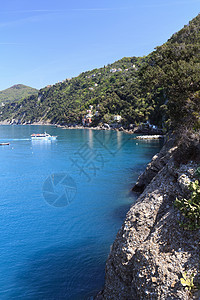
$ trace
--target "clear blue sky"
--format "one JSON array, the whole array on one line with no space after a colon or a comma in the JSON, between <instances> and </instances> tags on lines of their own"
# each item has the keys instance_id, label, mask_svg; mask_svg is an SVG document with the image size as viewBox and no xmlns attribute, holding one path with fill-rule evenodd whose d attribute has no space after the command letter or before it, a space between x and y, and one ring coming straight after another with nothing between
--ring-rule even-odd
<instances>
[{"instance_id":1,"label":"clear blue sky","mask_svg":"<svg viewBox=\"0 0 200 300\"><path fill-rule=\"evenodd\" d=\"M157 46L165 42L172 34L180 29L200 12L200 0L107 0L72 0L8 0L1 3L0 18L0 67L1 73L0 90L19 83L25 84L36 88L40 88L77 75L84 71L111 63L125 56L142 56L148 54Z\"/></svg>"}]
</instances>

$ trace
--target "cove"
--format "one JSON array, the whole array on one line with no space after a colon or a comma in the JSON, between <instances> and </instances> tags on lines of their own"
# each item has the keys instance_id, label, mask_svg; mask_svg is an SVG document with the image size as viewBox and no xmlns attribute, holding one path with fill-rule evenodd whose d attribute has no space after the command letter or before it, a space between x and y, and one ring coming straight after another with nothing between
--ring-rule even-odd
<instances>
[{"instance_id":1,"label":"cove","mask_svg":"<svg viewBox=\"0 0 200 300\"><path fill-rule=\"evenodd\" d=\"M0 245L0 299L89 299L103 287L105 263L112 244L130 206L136 200L136 196L130 191L139 174L144 170L146 165L162 146L162 142L155 140L150 142L134 140L132 135L127 135L122 132L86 130L65 130L51 126L30 126L0 126L0 142L8 141L10 146L0 146L0 175L1 193L0 226L1 230ZM31 133L41 133L46 132L57 136L57 140L52 142L42 141L31 141Z\"/></svg>"}]
</instances>

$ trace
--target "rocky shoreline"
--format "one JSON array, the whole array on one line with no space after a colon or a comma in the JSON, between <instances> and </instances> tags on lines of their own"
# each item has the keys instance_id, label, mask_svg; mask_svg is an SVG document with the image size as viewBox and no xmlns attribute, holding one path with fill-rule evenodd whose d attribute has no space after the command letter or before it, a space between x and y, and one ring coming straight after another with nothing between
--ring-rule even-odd
<instances>
[{"instance_id":1,"label":"rocky shoreline","mask_svg":"<svg viewBox=\"0 0 200 300\"><path fill-rule=\"evenodd\" d=\"M172 137L164 146L158 155L155 155L143 174L139 178L132 191L141 193L137 201L130 209L113 245L106 264L105 285L103 290L98 295L95 299L118 299L122 300L155 299L200 299L199 291L195 291L191 293L181 284L180 279L184 271L189 275L193 276L195 284L198 285L200 281L199 274L200 230L188 231L180 227L179 223L182 219L180 212L174 205L175 197L187 197L189 193L188 184L195 179L194 173L200 161L200 146L199 141L194 140L186 141L184 145L181 143L177 144Z\"/></svg>"}]
</instances>

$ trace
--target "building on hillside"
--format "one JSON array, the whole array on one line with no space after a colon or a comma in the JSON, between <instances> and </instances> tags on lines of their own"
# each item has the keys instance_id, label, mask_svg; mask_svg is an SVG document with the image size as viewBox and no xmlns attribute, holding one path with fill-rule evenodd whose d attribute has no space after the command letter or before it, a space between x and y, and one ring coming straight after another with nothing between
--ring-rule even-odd
<instances>
[{"instance_id":1,"label":"building on hillside","mask_svg":"<svg viewBox=\"0 0 200 300\"><path fill-rule=\"evenodd\" d=\"M82 122L83 126L89 126L92 122L92 121L91 117L89 117L85 116L84 118L83 116Z\"/></svg>"},{"instance_id":2,"label":"building on hillside","mask_svg":"<svg viewBox=\"0 0 200 300\"><path fill-rule=\"evenodd\" d=\"M120 122L122 118L120 115L114 115L113 119L115 120L113 121Z\"/></svg>"},{"instance_id":3,"label":"building on hillside","mask_svg":"<svg viewBox=\"0 0 200 300\"><path fill-rule=\"evenodd\" d=\"M141 130L158 130L158 127L155 125L149 123L151 122L147 121L146 123L143 123L139 125L138 129Z\"/></svg>"},{"instance_id":4,"label":"building on hillside","mask_svg":"<svg viewBox=\"0 0 200 300\"><path fill-rule=\"evenodd\" d=\"M114 68L110 69L110 72L113 73L117 72L121 72L123 70L121 68L115 69L117 68Z\"/></svg>"},{"instance_id":5,"label":"building on hillside","mask_svg":"<svg viewBox=\"0 0 200 300\"><path fill-rule=\"evenodd\" d=\"M91 105L88 107L91 109L87 110L87 114L83 117L82 122L83 126L88 126L92 123L92 119L93 115L92 112L93 106Z\"/></svg>"}]
</instances>

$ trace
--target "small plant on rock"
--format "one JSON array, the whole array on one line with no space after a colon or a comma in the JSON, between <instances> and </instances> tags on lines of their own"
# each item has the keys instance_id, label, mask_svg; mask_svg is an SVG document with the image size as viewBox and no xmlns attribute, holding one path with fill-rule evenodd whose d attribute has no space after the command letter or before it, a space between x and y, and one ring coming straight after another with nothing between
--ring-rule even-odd
<instances>
[{"instance_id":1,"label":"small plant on rock","mask_svg":"<svg viewBox=\"0 0 200 300\"><path fill-rule=\"evenodd\" d=\"M191 291L192 288L194 288L194 284L193 282L194 278L194 274L192 274L189 276L188 276L186 271L182 273L182 277L183 276L180 280L180 281L182 285L183 286L187 289L185 290Z\"/></svg>"},{"instance_id":2,"label":"small plant on rock","mask_svg":"<svg viewBox=\"0 0 200 300\"><path fill-rule=\"evenodd\" d=\"M181 223L181 227L182 226L186 229L192 230L200 228L200 187L198 179L194 182L190 183L189 187L191 191L191 195L189 199L184 199L186 198L180 199L180 201L177 197L175 201L175 206L178 207L182 214L186 219L186 223Z\"/></svg>"}]
</instances>

